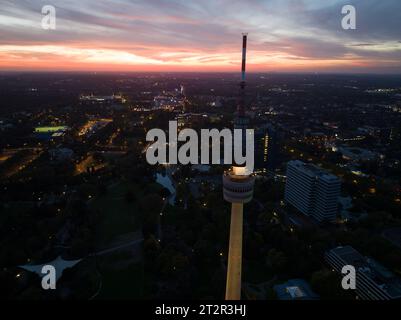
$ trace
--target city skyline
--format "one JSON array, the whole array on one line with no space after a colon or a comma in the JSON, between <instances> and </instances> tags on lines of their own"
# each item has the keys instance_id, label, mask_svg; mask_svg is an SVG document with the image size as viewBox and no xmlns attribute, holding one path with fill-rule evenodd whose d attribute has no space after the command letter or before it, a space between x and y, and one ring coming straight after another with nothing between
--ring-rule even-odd
<instances>
[{"instance_id":1,"label":"city skyline","mask_svg":"<svg viewBox=\"0 0 401 320\"><path fill-rule=\"evenodd\" d=\"M132 71L145 72L200 71L236 72L241 58L236 47L236 36L242 32L249 32L251 45L249 67L249 72L327 72L350 73L401 73L399 32L401 25L397 13L401 7L399 2L391 0L384 3L357 0L350 3L340 0L326 1L323 5L317 1L251 1L244 3L237 1L203 1L199 3L176 1L135 1L121 0L89 2L63 1L55 0L50 3L39 0L25 1L4 1L0 10L0 71ZM341 26L341 8L347 4L355 5L357 12L357 30L343 30ZM45 30L41 28L42 6L51 4L56 8L57 25L56 30Z\"/></svg>"}]
</instances>

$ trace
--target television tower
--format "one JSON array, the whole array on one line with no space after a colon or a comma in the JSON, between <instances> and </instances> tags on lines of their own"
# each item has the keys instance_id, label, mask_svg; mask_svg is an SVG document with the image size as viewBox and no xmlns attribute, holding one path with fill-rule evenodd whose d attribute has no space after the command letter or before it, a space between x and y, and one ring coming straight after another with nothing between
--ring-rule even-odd
<instances>
[{"instance_id":1,"label":"television tower","mask_svg":"<svg viewBox=\"0 0 401 320\"><path fill-rule=\"evenodd\" d=\"M251 201L253 196L253 191L255 179L253 173L247 172L246 167L235 165L223 174L223 191L224 199L231 203L231 216L229 246L225 300L240 300L241 296L242 251L243 225L243 205ZM246 56L247 34L243 34L242 61L242 68L237 116L234 121L234 129L242 129L242 148L245 148L245 133L250 120L246 117L245 110L245 92Z\"/></svg>"}]
</instances>

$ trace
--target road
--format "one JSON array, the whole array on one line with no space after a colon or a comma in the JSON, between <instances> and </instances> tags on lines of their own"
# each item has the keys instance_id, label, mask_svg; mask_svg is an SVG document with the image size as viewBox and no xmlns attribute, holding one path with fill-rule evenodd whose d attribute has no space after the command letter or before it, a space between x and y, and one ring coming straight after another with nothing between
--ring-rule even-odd
<instances>
[{"instance_id":1,"label":"road","mask_svg":"<svg viewBox=\"0 0 401 320\"><path fill-rule=\"evenodd\" d=\"M104 255L130 246L134 246L140 244L144 240L141 236L141 238L134 240L121 244L117 245L113 247L101 250L95 253L97 255Z\"/></svg>"}]
</instances>

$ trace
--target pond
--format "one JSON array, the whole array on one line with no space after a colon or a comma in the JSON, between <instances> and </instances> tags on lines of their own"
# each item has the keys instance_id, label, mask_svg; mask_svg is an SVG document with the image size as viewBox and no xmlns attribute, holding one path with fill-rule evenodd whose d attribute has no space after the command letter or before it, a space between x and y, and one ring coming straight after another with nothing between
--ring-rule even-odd
<instances>
[{"instance_id":1,"label":"pond","mask_svg":"<svg viewBox=\"0 0 401 320\"><path fill-rule=\"evenodd\" d=\"M158 183L170 191L171 195L170 195L168 200L169 202L169 204L174 206L175 203L176 191L174 187L173 183L171 179L168 175L163 175L159 173L157 173L156 176L156 182Z\"/></svg>"}]
</instances>

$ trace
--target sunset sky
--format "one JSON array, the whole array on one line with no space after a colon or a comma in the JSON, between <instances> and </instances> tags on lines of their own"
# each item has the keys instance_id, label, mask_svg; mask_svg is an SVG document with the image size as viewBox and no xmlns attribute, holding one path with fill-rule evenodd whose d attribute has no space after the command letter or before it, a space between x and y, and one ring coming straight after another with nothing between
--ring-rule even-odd
<instances>
[{"instance_id":1,"label":"sunset sky","mask_svg":"<svg viewBox=\"0 0 401 320\"><path fill-rule=\"evenodd\" d=\"M253 0L140 0L0 0L0 70L71 71L237 71L241 54L241 32L249 32L248 53L249 71L260 72L270 71L279 72L350 72L401 73L401 0ZM341 25L341 7L346 4L353 4L357 10L357 30L342 30ZM57 20L57 30L43 30L41 26L41 9L44 4L56 6Z\"/></svg>"}]
</instances>

